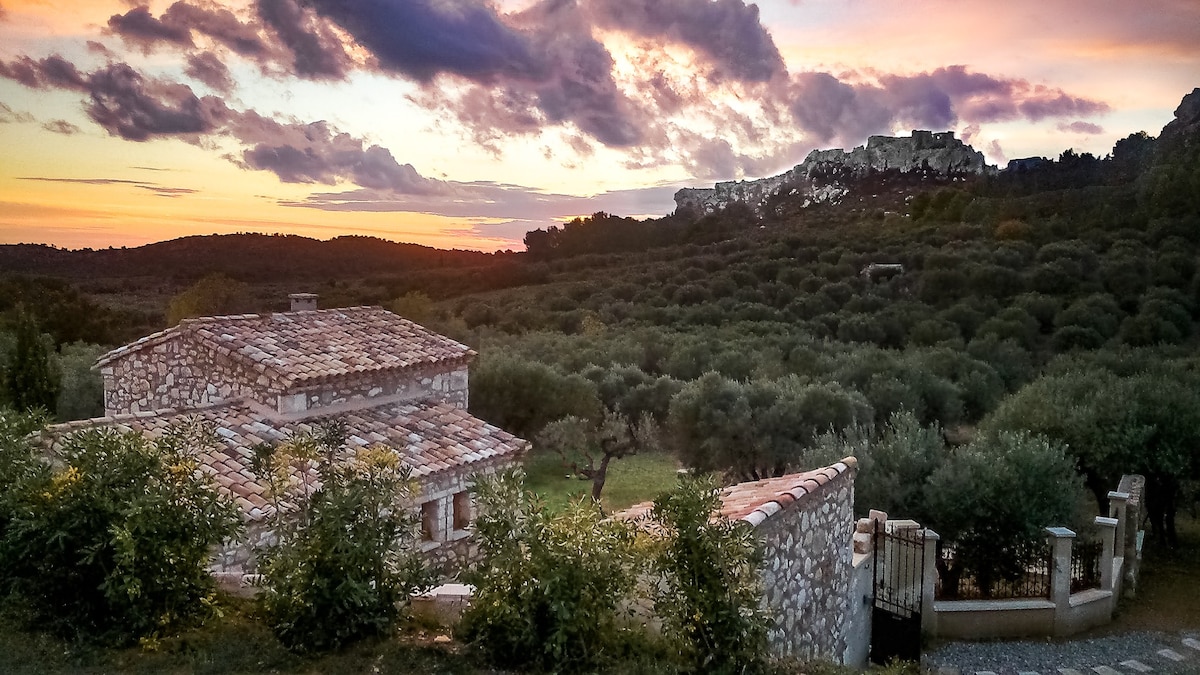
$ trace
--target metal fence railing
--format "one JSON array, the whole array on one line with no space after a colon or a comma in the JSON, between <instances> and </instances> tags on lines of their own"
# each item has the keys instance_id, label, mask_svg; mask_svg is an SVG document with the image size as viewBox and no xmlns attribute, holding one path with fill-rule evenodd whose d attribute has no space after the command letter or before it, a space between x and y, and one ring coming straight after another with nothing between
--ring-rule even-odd
<instances>
[{"instance_id":1,"label":"metal fence railing","mask_svg":"<svg viewBox=\"0 0 1200 675\"><path fill-rule=\"evenodd\" d=\"M1100 587L1101 583L1100 565L1103 549L1103 543L1098 542L1075 542L1072 548L1071 563L1071 593Z\"/></svg>"},{"instance_id":2,"label":"metal fence railing","mask_svg":"<svg viewBox=\"0 0 1200 675\"><path fill-rule=\"evenodd\" d=\"M938 600L1049 598L1051 573L1053 569L1052 550L1049 542L1032 542L985 555L968 555L952 543L939 546L937 566L938 574L935 596Z\"/></svg>"}]
</instances>

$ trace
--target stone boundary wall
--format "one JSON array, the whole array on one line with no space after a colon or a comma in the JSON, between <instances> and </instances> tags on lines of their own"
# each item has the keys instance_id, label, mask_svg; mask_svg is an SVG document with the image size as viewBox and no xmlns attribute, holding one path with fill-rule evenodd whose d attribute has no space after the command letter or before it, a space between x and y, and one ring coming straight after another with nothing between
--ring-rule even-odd
<instances>
[{"instance_id":1,"label":"stone boundary wall","mask_svg":"<svg viewBox=\"0 0 1200 675\"><path fill-rule=\"evenodd\" d=\"M853 484L856 467L851 465L814 491L802 496L762 522L757 529L764 542L764 604L773 618L768 635L772 656L841 661L847 651L851 609L849 605L852 584Z\"/></svg>"},{"instance_id":2,"label":"stone boundary wall","mask_svg":"<svg viewBox=\"0 0 1200 675\"><path fill-rule=\"evenodd\" d=\"M1118 601L1123 591L1136 584L1136 568L1142 552L1135 542L1132 552L1127 545L1130 540L1140 541L1141 535L1130 531L1138 529L1139 521L1129 518L1141 501L1141 494L1113 491L1108 494L1109 506L1108 516L1096 516L1093 521L1102 542L1099 587L1072 592L1071 585L1072 550L1077 533L1065 527L1045 527L1052 550L1049 597L997 600L935 601L932 590L937 579L936 562L938 534L928 529L924 530L925 544L925 595L922 614L922 630L926 635L956 639L980 639L1043 636L1066 637L1111 622ZM1137 490L1139 476L1125 476L1119 486Z\"/></svg>"}]
</instances>

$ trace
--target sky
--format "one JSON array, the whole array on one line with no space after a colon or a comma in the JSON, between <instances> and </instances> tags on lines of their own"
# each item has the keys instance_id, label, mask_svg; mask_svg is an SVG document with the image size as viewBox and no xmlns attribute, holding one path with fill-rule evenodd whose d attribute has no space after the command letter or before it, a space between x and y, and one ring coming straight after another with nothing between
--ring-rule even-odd
<instances>
[{"instance_id":1,"label":"sky","mask_svg":"<svg viewBox=\"0 0 1200 675\"><path fill-rule=\"evenodd\" d=\"M133 246L190 235L237 232L287 232L324 239L352 233L446 248L521 251L524 233L598 211L645 218L669 214L677 188L775 175L801 162L812 148L855 147L874 134L906 135L913 129L952 130L1002 167L1010 157L1055 156L1068 148L1103 156L1117 139L1141 130L1156 136L1184 95L1200 84L1200 1L1190 0L760 0L318 0L0 0L0 243L44 243L67 248Z\"/></svg>"}]
</instances>

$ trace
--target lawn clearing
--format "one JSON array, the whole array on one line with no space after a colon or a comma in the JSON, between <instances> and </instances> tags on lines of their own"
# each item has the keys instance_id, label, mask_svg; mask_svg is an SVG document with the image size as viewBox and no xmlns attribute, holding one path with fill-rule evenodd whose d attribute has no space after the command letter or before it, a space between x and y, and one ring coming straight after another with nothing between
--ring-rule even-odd
<instances>
[{"instance_id":1,"label":"lawn clearing","mask_svg":"<svg viewBox=\"0 0 1200 675\"><path fill-rule=\"evenodd\" d=\"M1200 521L1181 509L1177 516L1179 547L1173 551L1149 540L1148 534L1135 598L1122 600L1116 620L1106 628L1115 632L1134 630L1158 630L1172 632L1184 629L1200 629Z\"/></svg>"},{"instance_id":2,"label":"lawn clearing","mask_svg":"<svg viewBox=\"0 0 1200 675\"><path fill-rule=\"evenodd\" d=\"M645 453L611 461L601 501L606 511L620 510L637 503L651 500L674 487L679 466L674 456L663 453ZM527 475L527 487L539 494L553 510L561 508L570 501L590 494L591 483L568 475L557 454L532 453L524 460L524 468Z\"/></svg>"}]
</instances>

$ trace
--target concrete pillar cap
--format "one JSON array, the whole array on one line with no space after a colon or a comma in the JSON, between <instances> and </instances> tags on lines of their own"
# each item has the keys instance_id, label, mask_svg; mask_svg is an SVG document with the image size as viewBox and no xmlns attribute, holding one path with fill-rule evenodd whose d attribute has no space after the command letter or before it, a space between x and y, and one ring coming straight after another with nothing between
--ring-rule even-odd
<instances>
[{"instance_id":1,"label":"concrete pillar cap","mask_svg":"<svg viewBox=\"0 0 1200 675\"><path fill-rule=\"evenodd\" d=\"M1099 516L1094 517L1094 523L1098 526L1115 528L1118 524L1118 519L1109 517Z\"/></svg>"},{"instance_id":2,"label":"concrete pillar cap","mask_svg":"<svg viewBox=\"0 0 1200 675\"><path fill-rule=\"evenodd\" d=\"M1056 538L1072 538L1076 537L1076 533L1068 528L1064 527L1047 527L1045 529L1047 533Z\"/></svg>"}]
</instances>

